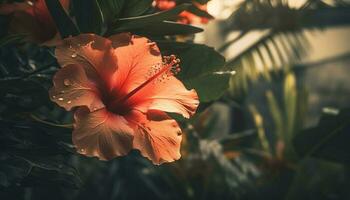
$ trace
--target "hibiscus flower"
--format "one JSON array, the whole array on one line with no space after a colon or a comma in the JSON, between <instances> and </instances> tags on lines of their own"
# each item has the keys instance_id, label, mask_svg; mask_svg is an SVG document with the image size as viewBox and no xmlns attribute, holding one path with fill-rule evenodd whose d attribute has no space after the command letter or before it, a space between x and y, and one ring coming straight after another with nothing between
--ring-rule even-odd
<instances>
[{"instance_id":1,"label":"hibiscus flower","mask_svg":"<svg viewBox=\"0 0 350 200\"><path fill-rule=\"evenodd\" d=\"M10 23L9 32L14 33L20 33L27 34L27 40L45 45L54 45L61 39L58 33L54 22L46 5L45 0L27 0L27 1L16 3L0 4L0 15L11 15L11 19ZM60 0L62 6L67 10L69 6L69 0Z\"/></svg>"},{"instance_id":2,"label":"hibiscus flower","mask_svg":"<svg viewBox=\"0 0 350 200\"><path fill-rule=\"evenodd\" d=\"M200 24L200 23L204 24L208 23L209 19L205 17L201 17L196 15L192 13L187 11L184 11L180 13L178 18L178 22L185 24ZM177 4L176 5L176 0L155 0L154 3L155 7L160 10L162 11L167 10L174 8ZM207 5L205 4L200 4L194 1L193 0L193 5L195 6L199 9L205 11L207 11Z\"/></svg>"},{"instance_id":3,"label":"hibiscus flower","mask_svg":"<svg viewBox=\"0 0 350 200\"><path fill-rule=\"evenodd\" d=\"M74 120L73 141L80 154L97 157L102 160L109 160L118 156L125 156L132 148L140 151L142 155L150 159L155 164L174 161L180 158L181 129L176 121L168 116L166 112L177 113L187 118L194 114L199 104L197 93L193 90L187 90L180 80L174 76L179 70L179 60L174 55L162 57L157 45L146 38L127 33L124 33L105 38L92 34L84 34L66 39L56 49L55 53L58 61L62 68L57 72L53 79L54 86L50 91L50 99L67 110L74 110Z\"/></svg>"}]
</instances>

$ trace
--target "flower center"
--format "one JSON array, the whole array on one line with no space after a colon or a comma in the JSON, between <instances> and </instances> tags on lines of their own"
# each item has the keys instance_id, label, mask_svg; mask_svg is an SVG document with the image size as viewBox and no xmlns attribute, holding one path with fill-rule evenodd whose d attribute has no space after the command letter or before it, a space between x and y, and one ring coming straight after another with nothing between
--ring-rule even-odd
<instances>
[{"instance_id":1,"label":"flower center","mask_svg":"<svg viewBox=\"0 0 350 200\"><path fill-rule=\"evenodd\" d=\"M153 66L147 74L146 73L147 80L127 94L109 102L108 106L109 110L122 115L125 114L131 110L133 108L129 104L127 100L138 92L142 90L146 86L151 83L154 82L160 82L164 81L168 77L173 76L180 72L180 68L179 65L180 59L177 59L175 55L170 55L172 56L164 56L162 65L157 65Z\"/></svg>"}]
</instances>

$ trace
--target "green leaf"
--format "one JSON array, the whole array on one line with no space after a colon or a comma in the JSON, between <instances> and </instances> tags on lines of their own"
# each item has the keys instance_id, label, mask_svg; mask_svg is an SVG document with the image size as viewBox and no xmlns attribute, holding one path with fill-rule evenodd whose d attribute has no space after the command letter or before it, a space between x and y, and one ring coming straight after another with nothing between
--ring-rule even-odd
<instances>
[{"instance_id":1,"label":"green leaf","mask_svg":"<svg viewBox=\"0 0 350 200\"><path fill-rule=\"evenodd\" d=\"M0 47L1 47L7 44L12 43L19 42L23 40L26 36L26 34L10 34L12 35L8 35L0 39Z\"/></svg>"},{"instance_id":2,"label":"green leaf","mask_svg":"<svg viewBox=\"0 0 350 200\"><path fill-rule=\"evenodd\" d=\"M199 98L201 102L208 102L213 101L221 97L228 88L228 82L231 76L230 74L217 74L209 73L191 79L185 80L185 85L189 88L195 88L200 98Z\"/></svg>"},{"instance_id":3,"label":"green leaf","mask_svg":"<svg viewBox=\"0 0 350 200\"><path fill-rule=\"evenodd\" d=\"M76 21L81 32L86 33L91 33L102 34L102 33L104 26L104 20L100 6L97 0L74 0L72 1L73 5L73 11Z\"/></svg>"},{"instance_id":4,"label":"green leaf","mask_svg":"<svg viewBox=\"0 0 350 200\"><path fill-rule=\"evenodd\" d=\"M196 27L184 24L174 22L170 21L163 21L159 22L156 22L151 25L146 26L140 29L136 29L134 30L130 29L129 31L131 31L136 34L143 35L159 36L168 35L180 35L193 34L204 31L203 30L203 29Z\"/></svg>"},{"instance_id":5,"label":"green leaf","mask_svg":"<svg viewBox=\"0 0 350 200\"><path fill-rule=\"evenodd\" d=\"M153 0L127 0L124 5L123 10L121 17L134 17L142 15L148 10L151 8Z\"/></svg>"},{"instance_id":6,"label":"green leaf","mask_svg":"<svg viewBox=\"0 0 350 200\"><path fill-rule=\"evenodd\" d=\"M25 186L31 186L52 184L63 185L70 188L79 188L81 184L81 181L76 170L64 162L63 157L57 156L49 157L26 155L20 155L16 154L18 155L10 156L2 155L0 169L0 186L7 187L15 184L18 186L22 185Z\"/></svg>"},{"instance_id":7,"label":"green leaf","mask_svg":"<svg viewBox=\"0 0 350 200\"><path fill-rule=\"evenodd\" d=\"M65 158L61 156L44 157L40 156L30 156L26 155L22 157L18 155L18 158L25 160L30 164L32 168L30 172L26 178L21 183L26 186L29 185L29 186L53 184L62 185L69 188L73 188L78 189L81 185L81 180L76 169L66 163Z\"/></svg>"},{"instance_id":8,"label":"green leaf","mask_svg":"<svg viewBox=\"0 0 350 200\"><path fill-rule=\"evenodd\" d=\"M177 56L180 60L181 71L178 75L178 78L182 80L187 88L194 88L198 92L199 96L201 102L209 102L218 99L224 92L228 87L228 83L231 76L231 73L225 71L225 58L217 52L212 48L205 45L197 44L184 43L174 42L157 42L164 55L168 55L173 54Z\"/></svg>"},{"instance_id":9,"label":"green leaf","mask_svg":"<svg viewBox=\"0 0 350 200\"><path fill-rule=\"evenodd\" d=\"M106 24L111 24L111 23L119 18L121 18L136 17L144 14L151 8L153 0L97 0L99 3L106 22L108 23Z\"/></svg>"},{"instance_id":10,"label":"green leaf","mask_svg":"<svg viewBox=\"0 0 350 200\"><path fill-rule=\"evenodd\" d=\"M5 106L11 113L9 114L14 114L17 112L32 111L49 102L49 97L48 99L47 91L42 85L37 82L29 80L6 80L4 81L0 81L0 101L1 105Z\"/></svg>"},{"instance_id":11,"label":"green leaf","mask_svg":"<svg viewBox=\"0 0 350 200\"><path fill-rule=\"evenodd\" d=\"M100 6L105 20L106 24L109 24L114 20L119 17L123 8L125 1L126 0L98 0Z\"/></svg>"},{"instance_id":12,"label":"green leaf","mask_svg":"<svg viewBox=\"0 0 350 200\"><path fill-rule=\"evenodd\" d=\"M200 9L196 6L195 5L191 5L188 9L188 11L200 17L209 18L207 19L212 19L215 18L206 11Z\"/></svg>"},{"instance_id":13,"label":"green leaf","mask_svg":"<svg viewBox=\"0 0 350 200\"><path fill-rule=\"evenodd\" d=\"M141 16L137 17L123 18L116 20L110 28L109 33L122 32L133 30L141 29L148 26L152 25L157 22L163 22L161 21L176 19L177 15L188 8L191 4L183 4L181 5L176 7L170 10L165 11L153 14Z\"/></svg>"},{"instance_id":14,"label":"green leaf","mask_svg":"<svg viewBox=\"0 0 350 200\"><path fill-rule=\"evenodd\" d=\"M167 54L174 54L178 56L181 60L182 71L179 75L179 77L186 80L191 78L198 77L205 74L222 70L225 65L225 58L217 52L211 47L206 46L206 45L190 43L172 42L161 42L157 42L162 51L163 51Z\"/></svg>"},{"instance_id":15,"label":"green leaf","mask_svg":"<svg viewBox=\"0 0 350 200\"><path fill-rule=\"evenodd\" d=\"M65 38L69 36L75 36L80 34L79 30L68 15L58 0L45 0L48 10L49 10L58 30L62 38Z\"/></svg>"},{"instance_id":16,"label":"green leaf","mask_svg":"<svg viewBox=\"0 0 350 200\"><path fill-rule=\"evenodd\" d=\"M17 184L25 177L27 176L31 169L31 167L28 163L23 160L17 159L3 153L1 153L0 163L0 186L3 187L8 187L12 185Z\"/></svg>"},{"instance_id":17,"label":"green leaf","mask_svg":"<svg viewBox=\"0 0 350 200\"><path fill-rule=\"evenodd\" d=\"M327 113L324 113L318 125L318 126L304 130L298 135L294 139L294 143L296 152L301 156L312 156L320 158L338 162L349 165L350 163L350 147L349 143L350 139L350 109L345 109L340 111L332 109L326 109Z\"/></svg>"},{"instance_id":18,"label":"green leaf","mask_svg":"<svg viewBox=\"0 0 350 200\"><path fill-rule=\"evenodd\" d=\"M58 183L56 184L64 185L75 188L79 186L80 181L75 169L70 166L67 162L68 158L66 157L71 155L71 151L66 149L62 144L66 139L61 136L70 134L69 140L71 141L71 130L46 125L41 123L16 119L17 120L0 120L0 153L0 186L10 186L14 184L19 185L27 186Z\"/></svg>"}]
</instances>

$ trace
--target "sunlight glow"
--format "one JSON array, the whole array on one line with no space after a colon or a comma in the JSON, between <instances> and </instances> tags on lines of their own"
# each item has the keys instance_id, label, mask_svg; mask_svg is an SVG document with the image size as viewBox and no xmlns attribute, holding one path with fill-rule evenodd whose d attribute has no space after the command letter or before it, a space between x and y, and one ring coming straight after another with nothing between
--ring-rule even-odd
<instances>
[{"instance_id":1,"label":"sunlight glow","mask_svg":"<svg viewBox=\"0 0 350 200\"><path fill-rule=\"evenodd\" d=\"M217 19L221 20L226 19L231 15L233 10L242 2L245 0L212 0L208 2L208 12L212 15Z\"/></svg>"}]
</instances>

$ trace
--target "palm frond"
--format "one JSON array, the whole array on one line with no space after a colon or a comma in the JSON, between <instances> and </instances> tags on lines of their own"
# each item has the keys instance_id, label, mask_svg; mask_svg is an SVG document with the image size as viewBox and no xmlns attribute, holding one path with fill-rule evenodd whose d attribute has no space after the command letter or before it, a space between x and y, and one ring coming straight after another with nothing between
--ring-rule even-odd
<instances>
[{"instance_id":1,"label":"palm frond","mask_svg":"<svg viewBox=\"0 0 350 200\"><path fill-rule=\"evenodd\" d=\"M306 54L307 40L303 32L295 32L291 33L287 32L275 32L270 30L263 32L256 41L252 41L250 45L238 53L227 61L227 66L236 71L236 75L231 78L231 85L232 93L239 96L240 93L246 91L250 83L253 83L259 79L259 77L263 77L268 80L270 80L272 75L269 71L278 71L286 67L293 65L300 60ZM229 48L227 52L231 52Z\"/></svg>"}]
</instances>

